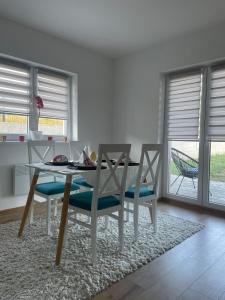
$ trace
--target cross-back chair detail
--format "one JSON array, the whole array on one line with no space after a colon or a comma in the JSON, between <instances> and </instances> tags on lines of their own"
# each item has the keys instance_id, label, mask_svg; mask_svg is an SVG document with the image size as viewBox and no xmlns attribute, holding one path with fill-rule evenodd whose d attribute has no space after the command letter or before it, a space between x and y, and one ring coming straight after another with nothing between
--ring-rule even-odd
<instances>
[{"instance_id":1,"label":"cross-back chair detail","mask_svg":"<svg viewBox=\"0 0 225 300\"><path fill-rule=\"evenodd\" d=\"M51 156L54 157L55 153L55 142L53 141L28 141L28 149L29 161L33 162L33 151L39 159L39 162L46 162L46 159L48 155L51 151L52 152ZM43 151L44 149L44 153L42 153Z\"/></svg>"},{"instance_id":2,"label":"cross-back chair detail","mask_svg":"<svg viewBox=\"0 0 225 300\"><path fill-rule=\"evenodd\" d=\"M137 174L136 181L135 185L130 187L125 194L125 201L127 202L127 206L124 211L127 211L127 218L129 221L129 213L133 213L134 221L134 235L136 240L138 236L138 225L139 205L147 207L148 206L155 233L157 231L156 212L156 207L158 195L158 188L159 178L162 160L162 145L156 144L143 144L142 147L140 159L140 163ZM129 208L129 203L133 203L133 210Z\"/></svg>"},{"instance_id":3,"label":"cross-back chair detail","mask_svg":"<svg viewBox=\"0 0 225 300\"><path fill-rule=\"evenodd\" d=\"M138 189L139 191L141 185L144 186L152 186L153 190L155 193L157 192L158 182L159 173L161 165L161 155L162 157L161 145L152 145L144 144L142 147L142 151L141 156L137 179L136 182L136 193L138 196ZM149 156L149 152L156 152L152 155L154 155L152 159ZM147 164L146 168L144 168L144 161L146 158ZM150 172L151 181L148 182L148 176ZM155 170L153 169L154 167L155 165ZM144 175L143 173L144 170Z\"/></svg>"},{"instance_id":4,"label":"cross-back chair detail","mask_svg":"<svg viewBox=\"0 0 225 300\"><path fill-rule=\"evenodd\" d=\"M118 221L119 231L119 239L120 251L123 247L123 223L124 201L125 186L126 182L128 163L131 144L100 144L98 152L98 160L96 172L96 179L93 191L87 191L82 193L78 193L70 196L69 207L74 211L69 214L69 219L74 222L91 230L91 243L92 261L95 265L96 259L96 249L97 227L97 219L101 216L110 217ZM90 224L86 222L77 219L75 215L78 213L86 215L90 217ZM109 154L114 154L116 153L120 153L119 159L114 166L109 158ZM101 169L102 164L103 165L107 166L107 169ZM122 159L124 163L123 167L120 166ZM114 189L112 182L116 185ZM113 214L118 211L118 215ZM103 175L104 177L102 182L101 180Z\"/></svg>"},{"instance_id":5,"label":"cross-back chair detail","mask_svg":"<svg viewBox=\"0 0 225 300\"><path fill-rule=\"evenodd\" d=\"M38 183L36 186L35 193L36 197L33 199L30 212L30 223L34 222L33 221L33 213L34 209L33 202L43 202L45 199L47 206L46 220L47 226L47 231L48 235L51 235L51 205L52 199L54 202L54 215L57 216L57 207L58 201L63 196L65 183L61 181L57 181L57 177L47 172L39 176L39 178L48 177L52 178L53 181L42 183ZM44 163L53 159L55 155L55 141L28 141L28 155L29 163L40 163L38 162ZM74 191L79 189L79 186L73 184L71 189ZM30 182L33 176L33 172L30 167ZM42 197L37 199L37 196Z\"/></svg>"},{"instance_id":6,"label":"cross-back chair detail","mask_svg":"<svg viewBox=\"0 0 225 300\"><path fill-rule=\"evenodd\" d=\"M110 171L110 173L104 183L100 188L99 195L108 195L103 193L105 189L109 183L111 179L112 178L117 188L118 189L114 191L114 194L119 194L122 192L121 189L121 184L120 180L117 175L116 172L120 164L123 160L125 158L125 154L123 151L120 156L115 165L113 165L108 156L107 153L102 153L102 157L101 161L105 156L106 164L107 166ZM125 166L126 168L128 167L126 166Z\"/></svg>"}]
</instances>

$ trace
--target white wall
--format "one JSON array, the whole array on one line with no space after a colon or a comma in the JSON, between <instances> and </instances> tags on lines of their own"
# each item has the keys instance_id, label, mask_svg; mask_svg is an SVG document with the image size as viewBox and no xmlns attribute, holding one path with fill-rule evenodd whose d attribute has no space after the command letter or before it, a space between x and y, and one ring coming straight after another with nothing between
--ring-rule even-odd
<instances>
[{"instance_id":1,"label":"white wall","mask_svg":"<svg viewBox=\"0 0 225 300\"><path fill-rule=\"evenodd\" d=\"M225 57L225 44L224 33L225 24L206 30L202 31L167 42L121 58L115 61L114 70L114 107L113 142L128 142L132 143L135 157L137 156L141 143L148 142L155 143L159 141L159 130L161 129L160 120L160 108L162 103L160 103L160 73L175 69Z\"/></svg>"},{"instance_id":2,"label":"white wall","mask_svg":"<svg viewBox=\"0 0 225 300\"><path fill-rule=\"evenodd\" d=\"M88 141L95 149L100 142L110 142L112 129L111 127L112 121L112 116L111 112L112 104L112 60L101 55L83 48L51 36L28 28L4 19L0 19L0 53L1 53L36 62L42 64L72 72L78 73L78 138L82 141ZM27 160L26 144L9 144L0 144L0 209L21 205L24 201L24 198L17 200L12 197L12 166L17 163L26 162Z\"/></svg>"},{"instance_id":3,"label":"white wall","mask_svg":"<svg viewBox=\"0 0 225 300\"><path fill-rule=\"evenodd\" d=\"M157 142L159 137L160 119L159 92L160 88L160 73L170 70L225 57L224 24L216 27L149 48L131 55L125 56L112 62L112 61L96 53L67 42L0 18L0 53L6 54L43 64L77 73L79 74L78 132L79 140L89 141L95 148L99 142L131 142L135 154L143 142ZM24 204L24 197L16 200L12 195L12 166L17 163L25 162L27 158L26 144L0 144L0 209Z\"/></svg>"}]
</instances>

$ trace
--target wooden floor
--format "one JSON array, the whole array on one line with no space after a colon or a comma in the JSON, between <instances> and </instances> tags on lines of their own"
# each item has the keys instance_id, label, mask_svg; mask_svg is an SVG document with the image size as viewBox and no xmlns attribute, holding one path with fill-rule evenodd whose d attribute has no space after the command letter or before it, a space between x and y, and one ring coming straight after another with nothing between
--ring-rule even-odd
<instances>
[{"instance_id":1,"label":"wooden floor","mask_svg":"<svg viewBox=\"0 0 225 300\"><path fill-rule=\"evenodd\" d=\"M204 210L200 208L183 205L178 206L174 204L162 202L159 206L160 211L176 216L205 224L206 228L193 236L147 265L138 270L119 282L113 285L105 291L95 297L94 300L147 300L174 299L191 300L214 299L225 300L225 217L224 213L209 211ZM19 219L22 209L17 209L13 211L0 212L0 223L4 223L9 221ZM43 212L40 208L39 213Z\"/></svg>"}]
</instances>

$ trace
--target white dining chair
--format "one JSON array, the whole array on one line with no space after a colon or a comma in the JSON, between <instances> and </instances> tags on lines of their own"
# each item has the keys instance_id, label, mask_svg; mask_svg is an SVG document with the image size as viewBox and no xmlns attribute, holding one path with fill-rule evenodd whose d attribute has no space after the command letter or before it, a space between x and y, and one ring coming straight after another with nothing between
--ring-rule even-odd
<instances>
[{"instance_id":1,"label":"white dining chair","mask_svg":"<svg viewBox=\"0 0 225 300\"><path fill-rule=\"evenodd\" d=\"M97 222L99 217L107 216L117 220L119 229L119 248L122 252L123 246L123 228L124 220L123 222L124 208L124 197L128 163L129 156L131 145L129 144L100 144L98 152L98 158L96 174L96 181L93 190L81 193L70 195L69 204L70 211L68 215L68 220L85 227L91 230L91 245L92 263L96 264L96 249L97 227ZM85 222L76 218L77 212L90 217L90 223ZM114 166L109 157L113 154L119 154L119 158ZM118 176L117 170L122 159L125 163L123 169L121 169ZM101 169L102 164L102 160L107 161L103 164L106 165L108 169ZM113 214L118 212L118 215Z\"/></svg>"},{"instance_id":2,"label":"white dining chair","mask_svg":"<svg viewBox=\"0 0 225 300\"><path fill-rule=\"evenodd\" d=\"M153 225L155 233L157 230L157 208L158 190L159 176L161 167L162 159L162 145L158 144L143 144L141 152L140 163L138 170L135 184L129 187L125 194L125 200L126 204L129 204L125 207L125 211L129 216L129 212L133 214L134 228L134 237L136 241L138 237L138 228L139 210L139 206L148 207ZM132 210L129 205L131 203L134 205Z\"/></svg>"},{"instance_id":3,"label":"white dining chair","mask_svg":"<svg viewBox=\"0 0 225 300\"><path fill-rule=\"evenodd\" d=\"M47 234L51 236L51 218L52 202L54 202L54 216L58 215L57 214L57 206L58 202L63 196L65 184L62 180L58 180L56 177L51 175L46 172L42 175L39 176L40 179L44 178L49 180L49 177L53 177L51 181L40 183L37 184L35 190L35 195L41 198L34 197L32 202L30 214L30 223L33 223L34 203L40 203L46 200L47 207L46 218L47 230ZM55 141L28 141L27 146L28 144L28 154L29 164L34 163L40 162L44 163L53 159L55 155ZM80 187L73 183L70 191L76 191L80 189ZM32 169L30 167L30 182L31 182L33 175Z\"/></svg>"}]
</instances>

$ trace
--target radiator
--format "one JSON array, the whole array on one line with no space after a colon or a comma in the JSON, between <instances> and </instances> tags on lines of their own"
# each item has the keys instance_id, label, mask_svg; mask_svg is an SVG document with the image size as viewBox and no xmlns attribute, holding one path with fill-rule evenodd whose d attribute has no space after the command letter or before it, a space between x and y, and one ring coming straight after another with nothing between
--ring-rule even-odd
<instances>
[{"instance_id":1,"label":"radiator","mask_svg":"<svg viewBox=\"0 0 225 300\"><path fill-rule=\"evenodd\" d=\"M28 194L29 188L30 179L29 178L29 168L26 167L22 164L18 164L14 166L13 173L13 187L14 195L16 196Z\"/></svg>"}]
</instances>

